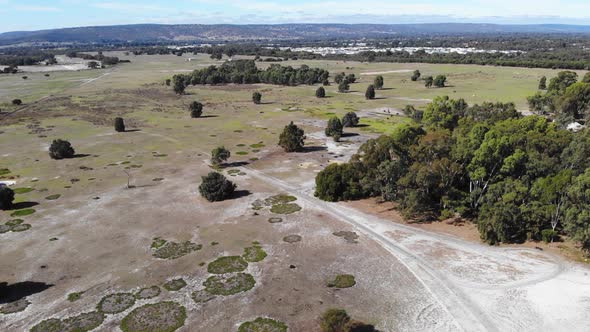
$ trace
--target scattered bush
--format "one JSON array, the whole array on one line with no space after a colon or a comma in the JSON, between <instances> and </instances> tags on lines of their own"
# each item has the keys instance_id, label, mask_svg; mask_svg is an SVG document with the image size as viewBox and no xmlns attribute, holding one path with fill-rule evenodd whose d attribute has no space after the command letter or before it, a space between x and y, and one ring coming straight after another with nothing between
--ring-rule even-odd
<instances>
[{"instance_id":1,"label":"scattered bush","mask_svg":"<svg viewBox=\"0 0 590 332\"><path fill-rule=\"evenodd\" d=\"M345 93L349 91L350 87L350 83L346 80L345 79L338 83L338 91L341 93Z\"/></svg>"},{"instance_id":2,"label":"scattered bush","mask_svg":"<svg viewBox=\"0 0 590 332\"><path fill-rule=\"evenodd\" d=\"M229 159L231 155L230 151L228 150L223 146L216 148L212 150L211 155L211 161L214 166L218 166L220 165Z\"/></svg>"},{"instance_id":3,"label":"scattered bush","mask_svg":"<svg viewBox=\"0 0 590 332\"><path fill-rule=\"evenodd\" d=\"M435 87L440 88L445 87L445 85L447 78L445 75L437 75L434 80L433 83Z\"/></svg>"},{"instance_id":4,"label":"scattered bush","mask_svg":"<svg viewBox=\"0 0 590 332\"><path fill-rule=\"evenodd\" d=\"M347 112L342 119L342 126L345 127L355 127L357 126L359 122L359 118L356 114L355 112Z\"/></svg>"},{"instance_id":5,"label":"scattered bush","mask_svg":"<svg viewBox=\"0 0 590 332\"><path fill-rule=\"evenodd\" d=\"M49 149L49 154L51 158L57 160L67 158L71 158L76 154L69 141L58 139L53 141Z\"/></svg>"},{"instance_id":6,"label":"scattered bush","mask_svg":"<svg viewBox=\"0 0 590 332\"><path fill-rule=\"evenodd\" d=\"M4 184L0 184L0 210L7 210L11 208L14 200L15 194L13 190L6 185Z\"/></svg>"},{"instance_id":7,"label":"scattered bush","mask_svg":"<svg viewBox=\"0 0 590 332\"><path fill-rule=\"evenodd\" d=\"M344 274L342 275L337 275L334 280L328 283L327 285L328 287L341 288L348 288L353 287L356 283L354 275Z\"/></svg>"},{"instance_id":8,"label":"scattered bush","mask_svg":"<svg viewBox=\"0 0 590 332\"><path fill-rule=\"evenodd\" d=\"M323 87L319 87L316 91L315 94L317 98L324 98L325 96L325 89Z\"/></svg>"},{"instance_id":9,"label":"scattered bush","mask_svg":"<svg viewBox=\"0 0 590 332\"><path fill-rule=\"evenodd\" d=\"M558 232L551 229L545 229L541 231L541 236L542 240L546 243L550 243L557 239L558 237Z\"/></svg>"},{"instance_id":10,"label":"scattered bush","mask_svg":"<svg viewBox=\"0 0 590 332\"><path fill-rule=\"evenodd\" d=\"M335 136L336 135L342 136L343 130L343 126L341 120L337 117L334 117L330 118L325 129L325 135L331 137Z\"/></svg>"},{"instance_id":11,"label":"scattered bush","mask_svg":"<svg viewBox=\"0 0 590 332\"><path fill-rule=\"evenodd\" d=\"M412 81L416 81L420 78L421 74L419 70L415 70L412 75L411 78Z\"/></svg>"},{"instance_id":12,"label":"scattered bush","mask_svg":"<svg viewBox=\"0 0 590 332\"><path fill-rule=\"evenodd\" d=\"M345 327L351 319L345 310L341 309L327 309L320 317L320 325L322 332L345 332Z\"/></svg>"},{"instance_id":13,"label":"scattered bush","mask_svg":"<svg viewBox=\"0 0 590 332\"><path fill-rule=\"evenodd\" d=\"M375 99L375 87L373 85L369 85L365 93L365 97L367 100L371 100Z\"/></svg>"},{"instance_id":14,"label":"scattered bush","mask_svg":"<svg viewBox=\"0 0 590 332\"><path fill-rule=\"evenodd\" d=\"M13 99L12 102L12 104L18 106L22 104L22 100L20 99Z\"/></svg>"},{"instance_id":15,"label":"scattered bush","mask_svg":"<svg viewBox=\"0 0 590 332\"><path fill-rule=\"evenodd\" d=\"M374 80L374 84L373 84L375 89L379 90L383 88L384 82L383 76L379 75L380 76L376 76Z\"/></svg>"},{"instance_id":16,"label":"scattered bush","mask_svg":"<svg viewBox=\"0 0 590 332\"><path fill-rule=\"evenodd\" d=\"M189 110L190 112L191 118L197 118L201 117L203 108L203 104L197 101L193 101L189 106Z\"/></svg>"},{"instance_id":17,"label":"scattered bush","mask_svg":"<svg viewBox=\"0 0 590 332\"><path fill-rule=\"evenodd\" d=\"M215 172L211 172L206 176L202 177L202 182L199 187L199 191L201 195L211 202L217 201L221 201L231 197L234 192L236 188L236 185L230 181L226 179L226 177L219 173Z\"/></svg>"},{"instance_id":18,"label":"scattered bush","mask_svg":"<svg viewBox=\"0 0 590 332\"><path fill-rule=\"evenodd\" d=\"M259 92L254 92L252 95L252 99L255 105L256 104L260 104L261 102L262 94Z\"/></svg>"},{"instance_id":19,"label":"scattered bush","mask_svg":"<svg viewBox=\"0 0 590 332\"><path fill-rule=\"evenodd\" d=\"M240 256L223 256L225 257L220 257L213 261L214 262L209 263L207 269L209 273L216 274L223 274L235 272L240 272L244 270L248 267L248 262Z\"/></svg>"},{"instance_id":20,"label":"scattered bush","mask_svg":"<svg viewBox=\"0 0 590 332\"><path fill-rule=\"evenodd\" d=\"M119 117L116 117L114 121L114 127L116 132L125 132L125 126L123 118Z\"/></svg>"},{"instance_id":21,"label":"scattered bush","mask_svg":"<svg viewBox=\"0 0 590 332\"><path fill-rule=\"evenodd\" d=\"M285 127L279 138L279 145L287 152L292 152L299 151L303 148L304 142L304 131L295 125L291 122L290 124Z\"/></svg>"}]
</instances>

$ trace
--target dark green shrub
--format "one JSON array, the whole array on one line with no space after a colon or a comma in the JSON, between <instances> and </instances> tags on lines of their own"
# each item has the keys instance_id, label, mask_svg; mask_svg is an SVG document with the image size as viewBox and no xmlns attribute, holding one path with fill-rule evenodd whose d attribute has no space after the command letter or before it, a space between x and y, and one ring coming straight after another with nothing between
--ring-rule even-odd
<instances>
[{"instance_id":1,"label":"dark green shrub","mask_svg":"<svg viewBox=\"0 0 590 332\"><path fill-rule=\"evenodd\" d=\"M345 114L345 115L342 119L342 126L345 127L355 127L357 126L359 122L359 118L356 114L355 112L349 112Z\"/></svg>"},{"instance_id":2,"label":"dark green shrub","mask_svg":"<svg viewBox=\"0 0 590 332\"><path fill-rule=\"evenodd\" d=\"M0 184L0 210L7 210L11 208L12 207L12 203L14 200L15 194L13 190L4 184Z\"/></svg>"},{"instance_id":3,"label":"dark green shrub","mask_svg":"<svg viewBox=\"0 0 590 332\"><path fill-rule=\"evenodd\" d=\"M255 105L256 104L260 104L261 102L262 94L258 92L254 92L252 95L252 99Z\"/></svg>"},{"instance_id":4,"label":"dark green shrub","mask_svg":"<svg viewBox=\"0 0 590 332\"><path fill-rule=\"evenodd\" d=\"M340 82L338 85L338 91L342 93L348 92L350 88L350 83L346 80L345 79L341 81Z\"/></svg>"},{"instance_id":5,"label":"dark green shrub","mask_svg":"<svg viewBox=\"0 0 590 332\"><path fill-rule=\"evenodd\" d=\"M125 126L123 118L119 117L116 117L114 123L114 127L117 132L125 132Z\"/></svg>"},{"instance_id":6,"label":"dark green shrub","mask_svg":"<svg viewBox=\"0 0 590 332\"><path fill-rule=\"evenodd\" d=\"M317 98L324 98L325 96L325 89L323 87L319 87L316 91L317 92L315 94Z\"/></svg>"},{"instance_id":7,"label":"dark green shrub","mask_svg":"<svg viewBox=\"0 0 590 332\"><path fill-rule=\"evenodd\" d=\"M412 81L416 81L420 78L421 74L419 70L415 70L413 73L413 74L411 78Z\"/></svg>"},{"instance_id":8,"label":"dark green shrub","mask_svg":"<svg viewBox=\"0 0 590 332\"><path fill-rule=\"evenodd\" d=\"M332 117L328 122L327 126L325 129L325 135L331 137L337 135L342 136L343 130L343 126L341 120L337 117Z\"/></svg>"},{"instance_id":9,"label":"dark green shrub","mask_svg":"<svg viewBox=\"0 0 590 332\"><path fill-rule=\"evenodd\" d=\"M542 240L546 243L549 243L554 241L558 239L558 232L551 229L545 229L541 231L541 236Z\"/></svg>"},{"instance_id":10,"label":"dark green shrub","mask_svg":"<svg viewBox=\"0 0 590 332\"><path fill-rule=\"evenodd\" d=\"M197 101L193 101L189 106L189 110L191 115L191 118L197 118L201 117L203 108L203 104Z\"/></svg>"},{"instance_id":11,"label":"dark green shrub","mask_svg":"<svg viewBox=\"0 0 590 332\"><path fill-rule=\"evenodd\" d=\"M383 88L384 82L383 76L379 75L380 76L375 77L373 86L374 84L375 89L379 89L378 90Z\"/></svg>"},{"instance_id":12,"label":"dark green shrub","mask_svg":"<svg viewBox=\"0 0 590 332\"><path fill-rule=\"evenodd\" d=\"M206 176L202 177L202 182L199 187L199 191L201 195L211 202L224 200L232 196L236 188L235 184L225 178L222 174L215 172L211 172Z\"/></svg>"},{"instance_id":13,"label":"dark green shrub","mask_svg":"<svg viewBox=\"0 0 590 332\"><path fill-rule=\"evenodd\" d=\"M350 318L346 311L342 309L328 309L321 315L320 320L320 325L322 332L345 332L345 326L350 322Z\"/></svg>"},{"instance_id":14,"label":"dark green shrub","mask_svg":"<svg viewBox=\"0 0 590 332\"><path fill-rule=\"evenodd\" d=\"M12 102L12 104L17 106L22 104L22 100L20 99L13 99Z\"/></svg>"},{"instance_id":15,"label":"dark green shrub","mask_svg":"<svg viewBox=\"0 0 590 332\"><path fill-rule=\"evenodd\" d=\"M221 164L229 159L231 155L230 151L228 150L223 146L216 148L212 150L211 155L212 155L211 160L212 164L216 166L220 165Z\"/></svg>"},{"instance_id":16,"label":"dark green shrub","mask_svg":"<svg viewBox=\"0 0 590 332\"><path fill-rule=\"evenodd\" d=\"M49 154L52 159L58 159L56 160L67 158L71 158L76 154L69 141L58 139L53 141L49 149Z\"/></svg>"},{"instance_id":17,"label":"dark green shrub","mask_svg":"<svg viewBox=\"0 0 590 332\"><path fill-rule=\"evenodd\" d=\"M366 99L369 100L375 99L375 87L373 85L369 85L366 90L365 95Z\"/></svg>"},{"instance_id":18,"label":"dark green shrub","mask_svg":"<svg viewBox=\"0 0 590 332\"><path fill-rule=\"evenodd\" d=\"M279 138L279 145L287 152L292 152L299 151L303 148L304 142L304 131L295 125L291 122L290 124L285 127Z\"/></svg>"}]
</instances>

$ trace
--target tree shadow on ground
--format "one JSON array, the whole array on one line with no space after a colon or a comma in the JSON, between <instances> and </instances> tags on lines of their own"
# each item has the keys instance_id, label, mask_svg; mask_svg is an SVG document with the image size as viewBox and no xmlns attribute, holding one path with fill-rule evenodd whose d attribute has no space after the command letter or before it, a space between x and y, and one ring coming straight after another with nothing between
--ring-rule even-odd
<instances>
[{"instance_id":1,"label":"tree shadow on ground","mask_svg":"<svg viewBox=\"0 0 590 332\"><path fill-rule=\"evenodd\" d=\"M368 127L371 125L365 124L359 124L354 127L358 128Z\"/></svg>"},{"instance_id":2,"label":"tree shadow on ground","mask_svg":"<svg viewBox=\"0 0 590 332\"><path fill-rule=\"evenodd\" d=\"M203 115L198 118L215 118L220 116L217 115Z\"/></svg>"},{"instance_id":3,"label":"tree shadow on ground","mask_svg":"<svg viewBox=\"0 0 590 332\"><path fill-rule=\"evenodd\" d=\"M391 90L395 90L395 88L387 87L389 88L385 88L377 89L378 91Z\"/></svg>"},{"instance_id":4,"label":"tree shadow on ground","mask_svg":"<svg viewBox=\"0 0 590 332\"><path fill-rule=\"evenodd\" d=\"M241 167L249 165L249 162L244 161L241 161L237 162L226 163L222 166L225 168L236 167Z\"/></svg>"},{"instance_id":5,"label":"tree shadow on ground","mask_svg":"<svg viewBox=\"0 0 590 332\"><path fill-rule=\"evenodd\" d=\"M312 152L323 151L327 150L327 147L323 146L305 146L307 147L303 147L299 152L304 153L308 153Z\"/></svg>"},{"instance_id":6,"label":"tree shadow on ground","mask_svg":"<svg viewBox=\"0 0 590 332\"><path fill-rule=\"evenodd\" d=\"M350 137L359 136L359 134L358 133L354 133L346 132L348 133L344 133L340 136L343 137Z\"/></svg>"},{"instance_id":7,"label":"tree shadow on ground","mask_svg":"<svg viewBox=\"0 0 590 332\"><path fill-rule=\"evenodd\" d=\"M22 209L29 208L39 205L39 203L37 202L20 202L16 203L13 203L10 209L13 210L18 210Z\"/></svg>"},{"instance_id":8,"label":"tree shadow on ground","mask_svg":"<svg viewBox=\"0 0 590 332\"><path fill-rule=\"evenodd\" d=\"M24 282L20 282L9 285L7 282L0 282L0 304L8 303L12 302L17 301L30 295L42 292L54 285L41 282L26 281Z\"/></svg>"},{"instance_id":9,"label":"tree shadow on ground","mask_svg":"<svg viewBox=\"0 0 590 332\"><path fill-rule=\"evenodd\" d=\"M92 156L89 154L76 154L70 158L73 158L71 159L82 158Z\"/></svg>"},{"instance_id":10,"label":"tree shadow on ground","mask_svg":"<svg viewBox=\"0 0 590 332\"><path fill-rule=\"evenodd\" d=\"M373 98L373 100L384 100L388 98L385 97L377 97Z\"/></svg>"},{"instance_id":11,"label":"tree shadow on ground","mask_svg":"<svg viewBox=\"0 0 590 332\"><path fill-rule=\"evenodd\" d=\"M140 129L127 129L129 130L125 130L125 132L138 132L142 130Z\"/></svg>"},{"instance_id":12,"label":"tree shadow on ground","mask_svg":"<svg viewBox=\"0 0 590 332\"><path fill-rule=\"evenodd\" d=\"M230 200L237 199L249 196L252 194L249 190L236 190L230 198L229 198Z\"/></svg>"}]
</instances>

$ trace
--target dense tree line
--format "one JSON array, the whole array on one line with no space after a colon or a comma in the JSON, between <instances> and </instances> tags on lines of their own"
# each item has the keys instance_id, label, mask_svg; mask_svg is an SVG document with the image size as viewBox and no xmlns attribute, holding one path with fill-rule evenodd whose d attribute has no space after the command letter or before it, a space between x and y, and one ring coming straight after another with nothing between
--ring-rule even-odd
<instances>
[{"instance_id":1,"label":"dense tree line","mask_svg":"<svg viewBox=\"0 0 590 332\"><path fill-rule=\"evenodd\" d=\"M357 154L347 164L331 164L316 176L316 196L327 201L349 200L379 196L388 201L396 201L401 211L408 217L428 220L461 217L473 219L477 224L482 239L489 243L513 243L528 240L552 240L559 232L580 241L585 249L590 249L590 190L590 130L573 133L563 129L557 124L541 116L522 117L512 103L486 103L470 106L463 100L456 100L438 96L424 111L420 122L399 125L392 135L372 139L361 146Z\"/></svg>"},{"instance_id":2,"label":"dense tree line","mask_svg":"<svg viewBox=\"0 0 590 332\"><path fill-rule=\"evenodd\" d=\"M226 62L220 66L210 66L200 70L196 70L189 74L180 74L173 77L175 84L181 84L185 86L201 84L224 84L228 83L245 84L263 83L292 86L302 84L306 84L310 85L322 82L328 78L329 72L325 70L316 68L311 68L305 65L298 68L294 68L290 66L282 66L274 64L264 70L258 69L253 60L234 60L236 61Z\"/></svg>"}]
</instances>

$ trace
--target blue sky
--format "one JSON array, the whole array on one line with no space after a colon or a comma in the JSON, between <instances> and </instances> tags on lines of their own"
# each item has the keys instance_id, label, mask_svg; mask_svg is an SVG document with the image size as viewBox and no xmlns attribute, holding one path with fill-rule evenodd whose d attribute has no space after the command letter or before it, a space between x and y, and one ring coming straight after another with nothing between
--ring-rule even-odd
<instances>
[{"instance_id":1,"label":"blue sky","mask_svg":"<svg viewBox=\"0 0 590 332\"><path fill-rule=\"evenodd\" d=\"M370 1L352 0L305 0L293 1L281 0L277 1L265 0L109 0L105 1L91 0L0 0L0 32L20 30L33 30L53 28L98 25L149 23L200 23L205 24L226 23L241 24L264 23L413 23L446 22L520 23L555 23L590 24L590 0L425 0L399 1L377 0Z\"/></svg>"}]
</instances>

